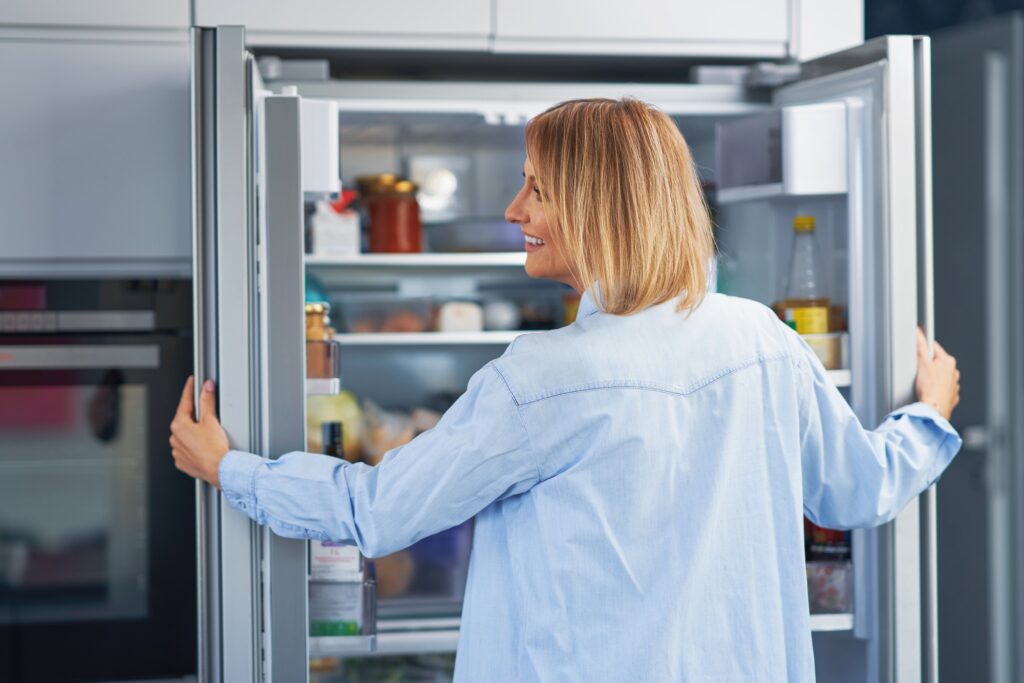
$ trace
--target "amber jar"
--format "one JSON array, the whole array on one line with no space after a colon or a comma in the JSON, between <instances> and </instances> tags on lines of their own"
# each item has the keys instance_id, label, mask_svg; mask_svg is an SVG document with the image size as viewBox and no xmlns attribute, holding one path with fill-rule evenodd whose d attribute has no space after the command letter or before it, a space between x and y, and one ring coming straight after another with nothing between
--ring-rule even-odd
<instances>
[{"instance_id":1,"label":"amber jar","mask_svg":"<svg viewBox=\"0 0 1024 683\"><path fill-rule=\"evenodd\" d=\"M331 306L326 303L307 303L305 307L306 373L307 378L329 378L334 376L336 363L333 336L334 332L330 325L329 311Z\"/></svg>"},{"instance_id":2,"label":"amber jar","mask_svg":"<svg viewBox=\"0 0 1024 683\"><path fill-rule=\"evenodd\" d=\"M366 200L370 222L369 246L372 253L418 253L422 251L422 227L419 208L416 198L416 187L411 181L399 180L392 185L368 196Z\"/></svg>"}]
</instances>

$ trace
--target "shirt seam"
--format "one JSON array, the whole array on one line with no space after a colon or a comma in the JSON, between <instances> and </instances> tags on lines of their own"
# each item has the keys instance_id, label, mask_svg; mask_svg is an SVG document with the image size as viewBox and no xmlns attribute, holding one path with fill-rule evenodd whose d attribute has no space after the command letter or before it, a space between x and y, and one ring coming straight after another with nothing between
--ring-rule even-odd
<instances>
[{"instance_id":1,"label":"shirt seam","mask_svg":"<svg viewBox=\"0 0 1024 683\"><path fill-rule=\"evenodd\" d=\"M691 395L718 381L748 368L789 358L789 353L781 352L776 354L761 356L746 362L724 368L718 372L703 378L683 388L642 381L611 380L580 385L564 389L553 390L518 400L513 397L517 406L527 405L551 398L577 393L607 389L635 389L652 391L679 396ZM506 381L506 387L511 390Z\"/></svg>"},{"instance_id":2,"label":"shirt seam","mask_svg":"<svg viewBox=\"0 0 1024 683\"><path fill-rule=\"evenodd\" d=\"M526 436L528 445L530 450L533 455L535 469L538 482L542 481L539 453L534 446L532 439L521 412L521 406L510 386L506 377L492 360L489 366L501 380L507 391L508 395L514 406L514 411Z\"/></svg>"}]
</instances>

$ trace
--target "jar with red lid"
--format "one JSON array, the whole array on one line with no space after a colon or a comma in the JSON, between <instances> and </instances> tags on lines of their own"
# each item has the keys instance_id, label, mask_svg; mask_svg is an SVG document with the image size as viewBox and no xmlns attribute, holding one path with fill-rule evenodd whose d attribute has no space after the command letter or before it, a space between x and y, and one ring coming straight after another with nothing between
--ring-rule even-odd
<instances>
[{"instance_id":1,"label":"jar with red lid","mask_svg":"<svg viewBox=\"0 0 1024 683\"><path fill-rule=\"evenodd\" d=\"M407 180L399 180L390 186L381 188L366 198L370 222L369 246L372 253L418 253L422 251L422 228L415 184Z\"/></svg>"}]
</instances>

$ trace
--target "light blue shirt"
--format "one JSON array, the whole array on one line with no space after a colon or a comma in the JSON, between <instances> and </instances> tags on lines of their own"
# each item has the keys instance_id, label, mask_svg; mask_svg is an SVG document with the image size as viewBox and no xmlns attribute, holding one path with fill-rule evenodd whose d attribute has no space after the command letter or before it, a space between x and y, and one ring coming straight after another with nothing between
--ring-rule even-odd
<instances>
[{"instance_id":1,"label":"light blue shirt","mask_svg":"<svg viewBox=\"0 0 1024 683\"><path fill-rule=\"evenodd\" d=\"M585 295L576 322L563 329L520 337L503 356L480 369L437 427L387 455L376 468L297 451L272 462L248 453L230 452L220 465L220 481L229 502L283 536L353 542L369 557L385 555L476 516L475 533L456 662L457 682L812 681L814 672L803 544L803 516L831 528L869 527L886 522L938 477L960 448L960 437L932 408L918 402L893 413L873 432L863 428L810 349L764 305L714 293L692 315L677 313L672 301L626 317L601 313Z\"/></svg>"}]
</instances>

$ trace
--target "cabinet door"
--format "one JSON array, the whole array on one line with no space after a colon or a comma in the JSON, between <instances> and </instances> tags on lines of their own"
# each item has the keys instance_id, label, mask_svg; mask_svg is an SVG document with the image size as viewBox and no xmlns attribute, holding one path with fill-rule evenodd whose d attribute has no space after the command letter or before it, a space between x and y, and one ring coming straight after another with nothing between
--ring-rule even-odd
<instances>
[{"instance_id":1,"label":"cabinet door","mask_svg":"<svg viewBox=\"0 0 1024 683\"><path fill-rule=\"evenodd\" d=\"M703 56L780 57L785 55L789 31L788 0L732 0L714 3L691 0L642 0L596 12L592 3L582 0L569 0L554 3L541 0L496 0L495 43L498 50L538 52L579 52L698 55Z\"/></svg>"},{"instance_id":2,"label":"cabinet door","mask_svg":"<svg viewBox=\"0 0 1024 683\"><path fill-rule=\"evenodd\" d=\"M187 28L190 23L190 4L188 0L147 0L143 2L132 0L64 0L41 2L34 0L6 0L0 6L0 25L7 24L29 26L60 26L65 27L80 26L130 28Z\"/></svg>"},{"instance_id":3,"label":"cabinet door","mask_svg":"<svg viewBox=\"0 0 1024 683\"><path fill-rule=\"evenodd\" d=\"M243 4L231 0L195 0L195 24L202 26L225 25L245 25L247 32L247 42L252 45L300 45L395 48L399 49L422 48L450 49L464 48L485 49L491 29L491 4L477 0L438 0L434 2L418 2L414 0L400 0L388 3L364 3L356 5L325 0L300 0L283 4L274 0L252 0Z\"/></svg>"},{"instance_id":4,"label":"cabinet door","mask_svg":"<svg viewBox=\"0 0 1024 683\"><path fill-rule=\"evenodd\" d=\"M304 291L302 249L302 203L298 97L262 96L251 55L245 52L242 28L194 29L193 96L193 164L196 332L195 375L218 381L220 418L233 448L255 453L283 453L304 448ZM303 681L307 679L307 543L278 537L229 506L218 489L198 483L199 590L199 669L201 681Z\"/></svg>"},{"instance_id":5,"label":"cabinet door","mask_svg":"<svg viewBox=\"0 0 1024 683\"><path fill-rule=\"evenodd\" d=\"M0 203L4 213L0 270L5 274L38 276L72 272L84 276L187 274L190 251L188 169L189 53L186 33L176 40L142 43L53 36L46 40L23 39L18 30L0 39L0 88L5 94L0 111L0 128L6 132L0 151Z\"/></svg>"}]
</instances>

